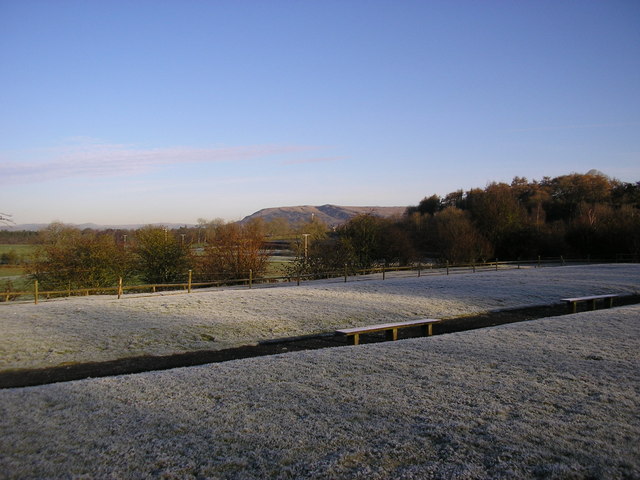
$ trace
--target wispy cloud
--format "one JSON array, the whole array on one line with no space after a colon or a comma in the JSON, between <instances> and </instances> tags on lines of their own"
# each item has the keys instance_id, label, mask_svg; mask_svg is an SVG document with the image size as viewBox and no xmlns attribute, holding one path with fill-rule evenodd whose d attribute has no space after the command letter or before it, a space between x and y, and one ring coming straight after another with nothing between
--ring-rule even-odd
<instances>
[{"instance_id":1,"label":"wispy cloud","mask_svg":"<svg viewBox=\"0 0 640 480\"><path fill-rule=\"evenodd\" d=\"M12 161L0 163L0 184L31 183L55 179L74 177L95 177L138 174L163 166L187 163L208 163L241 161L277 155L297 153L305 151L315 150L319 147L280 145L263 145L214 148L199 148L181 147L146 149L134 148L123 145L93 143L85 145L67 146L48 150L43 161Z\"/></svg>"},{"instance_id":2,"label":"wispy cloud","mask_svg":"<svg viewBox=\"0 0 640 480\"><path fill-rule=\"evenodd\" d=\"M304 164L321 163L325 163L332 162L345 159L347 157L318 157L316 158L300 159L283 161L281 165L293 165Z\"/></svg>"}]
</instances>

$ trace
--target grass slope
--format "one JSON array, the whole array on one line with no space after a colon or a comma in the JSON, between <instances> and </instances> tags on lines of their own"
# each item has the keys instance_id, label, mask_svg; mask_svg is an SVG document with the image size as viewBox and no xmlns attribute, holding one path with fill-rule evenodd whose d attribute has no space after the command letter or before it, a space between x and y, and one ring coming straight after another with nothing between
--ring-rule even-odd
<instances>
[{"instance_id":1,"label":"grass slope","mask_svg":"<svg viewBox=\"0 0 640 480\"><path fill-rule=\"evenodd\" d=\"M637 448L640 438L640 306L584 313L428 338L290 354L151 373L0 391L0 478L234 478L251 479L278 478L388 479L462 478L640 478L640 455Z\"/></svg>"},{"instance_id":2,"label":"grass slope","mask_svg":"<svg viewBox=\"0 0 640 480\"><path fill-rule=\"evenodd\" d=\"M197 350L216 350L252 344L262 340L332 331L339 328L427 317L437 318L468 314L499 308L539 303L550 304L566 296L606 293L637 293L640 288L640 265L602 265L598 266L564 267L462 274L458 275L367 280L347 283L314 282L300 286L246 289L220 289L190 294L126 297L119 301L114 297L75 297L37 304L0 303L0 370L57 366L75 362L102 361L141 355L164 355Z\"/></svg>"}]
</instances>

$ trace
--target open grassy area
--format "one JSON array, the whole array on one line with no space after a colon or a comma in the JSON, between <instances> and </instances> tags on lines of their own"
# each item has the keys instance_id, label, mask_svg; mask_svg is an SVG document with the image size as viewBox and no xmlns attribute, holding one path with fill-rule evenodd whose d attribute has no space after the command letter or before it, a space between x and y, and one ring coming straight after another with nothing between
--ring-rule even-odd
<instances>
[{"instance_id":1,"label":"open grassy area","mask_svg":"<svg viewBox=\"0 0 640 480\"><path fill-rule=\"evenodd\" d=\"M37 246L30 244L0 244L0 293L9 290L19 290L24 288L28 282L26 269L24 263L29 261Z\"/></svg>"},{"instance_id":2,"label":"open grassy area","mask_svg":"<svg viewBox=\"0 0 640 480\"><path fill-rule=\"evenodd\" d=\"M26 274L24 266L16 266L13 265L9 266L0 266L0 279L4 277L8 277L21 276Z\"/></svg>"},{"instance_id":3,"label":"open grassy area","mask_svg":"<svg viewBox=\"0 0 640 480\"><path fill-rule=\"evenodd\" d=\"M640 285L640 265L619 264L483 272L453 275L398 278L361 277L347 283L340 279L253 289L235 287L198 290L191 294L170 292L151 296L147 294L126 296L119 300L116 295L64 298L39 304L11 302L0 302L0 370L54 366L69 362L104 361L140 355L165 355L198 350L219 350L253 344L264 340L330 332L336 329L420 318L442 318L469 314L500 308L557 302L560 298L592 294L621 293L636 294Z\"/></svg>"},{"instance_id":4,"label":"open grassy area","mask_svg":"<svg viewBox=\"0 0 640 480\"><path fill-rule=\"evenodd\" d=\"M24 279L15 279L14 277L26 275L25 264L29 263L38 245L24 244L0 244L0 291L4 291L4 282L2 280L10 276L12 280L20 280L21 283Z\"/></svg>"},{"instance_id":5,"label":"open grassy area","mask_svg":"<svg viewBox=\"0 0 640 480\"><path fill-rule=\"evenodd\" d=\"M9 253L12 251L21 256L29 256L36 251L37 245L29 244L0 244L0 256L4 253Z\"/></svg>"},{"instance_id":6,"label":"open grassy area","mask_svg":"<svg viewBox=\"0 0 640 480\"><path fill-rule=\"evenodd\" d=\"M265 276L269 277L278 276L282 276L285 274L285 270L286 266L290 264L291 260L287 257L279 257L275 256L271 257L266 271Z\"/></svg>"},{"instance_id":7,"label":"open grassy area","mask_svg":"<svg viewBox=\"0 0 640 480\"><path fill-rule=\"evenodd\" d=\"M0 268L0 302L6 301L6 297L2 294L6 292L27 291L33 291L33 283L31 279L19 269L14 269L10 268L8 269Z\"/></svg>"},{"instance_id":8,"label":"open grassy area","mask_svg":"<svg viewBox=\"0 0 640 480\"><path fill-rule=\"evenodd\" d=\"M640 478L639 439L639 306L627 306L424 338L289 353L199 366L30 387L0 389L0 479L57 478L383 479ZM564 297L609 293L640 293L640 265L619 264L526 269L401 278L358 277L358 281L320 281L269 288L226 288L183 294L75 297L36 304L11 302L0 304L0 371L120 359L138 355L161 355L255 344L262 340L326 332L339 328L423 317L443 318L509 307L557 302Z\"/></svg>"},{"instance_id":9,"label":"open grassy area","mask_svg":"<svg viewBox=\"0 0 640 480\"><path fill-rule=\"evenodd\" d=\"M640 479L640 420L638 416L640 373L638 305L563 316L446 335L384 343L299 352L200 366L0 391L0 477L10 479L68 478L261 479L557 479Z\"/></svg>"}]
</instances>

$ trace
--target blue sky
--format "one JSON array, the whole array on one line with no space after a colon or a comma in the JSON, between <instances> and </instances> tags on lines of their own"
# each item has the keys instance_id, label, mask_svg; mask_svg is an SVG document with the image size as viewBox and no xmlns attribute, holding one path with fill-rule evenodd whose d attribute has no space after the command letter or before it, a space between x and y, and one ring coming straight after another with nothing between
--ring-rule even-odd
<instances>
[{"instance_id":1,"label":"blue sky","mask_svg":"<svg viewBox=\"0 0 640 480\"><path fill-rule=\"evenodd\" d=\"M0 212L12 214L16 223L61 221L112 224L166 222L195 223L198 218L236 220L264 207L321 204L401 206L417 204L424 196L484 186L491 181L510 181L515 175L534 179L596 169L624 181L640 181L640 3L636 1L456 1L344 0L340 1L64 0L0 0Z\"/></svg>"}]
</instances>

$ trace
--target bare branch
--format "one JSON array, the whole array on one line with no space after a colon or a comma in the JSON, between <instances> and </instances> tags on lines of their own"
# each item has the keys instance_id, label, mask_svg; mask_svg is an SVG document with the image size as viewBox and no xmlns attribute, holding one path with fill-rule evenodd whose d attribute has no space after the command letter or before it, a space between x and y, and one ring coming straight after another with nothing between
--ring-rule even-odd
<instances>
[{"instance_id":1,"label":"bare branch","mask_svg":"<svg viewBox=\"0 0 640 480\"><path fill-rule=\"evenodd\" d=\"M14 224L10 217L13 215L11 215L0 212L0 224L4 224L8 225L10 224Z\"/></svg>"}]
</instances>

